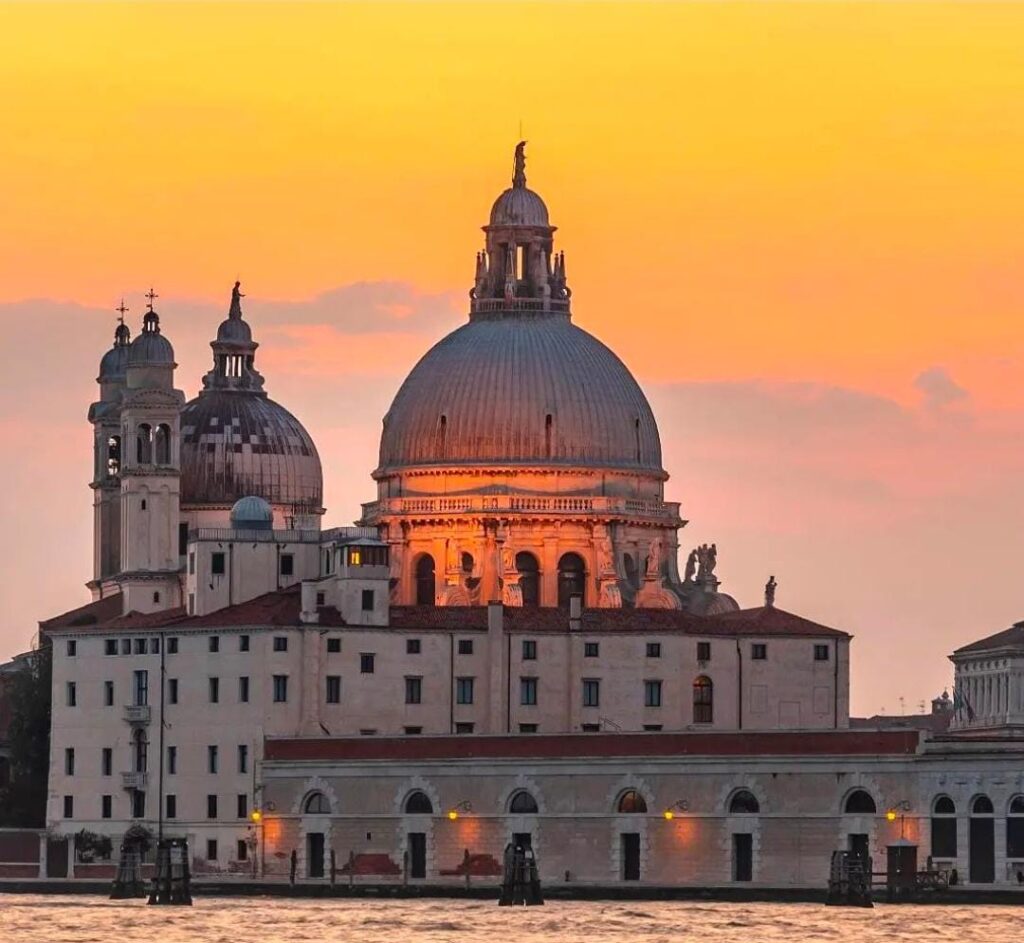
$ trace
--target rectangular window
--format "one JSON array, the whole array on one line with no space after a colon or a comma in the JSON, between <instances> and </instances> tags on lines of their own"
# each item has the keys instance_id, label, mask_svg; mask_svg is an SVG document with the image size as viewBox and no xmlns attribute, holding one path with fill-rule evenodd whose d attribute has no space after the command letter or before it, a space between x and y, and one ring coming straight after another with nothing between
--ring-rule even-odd
<instances>
[{"instance_id":1,"label":"rectangular window","mask_svg":"<svg viewBox=\"0 0 1024 943\"><path fill-rule=\"evenodd\" d=\"M208 649L210 653L218 653L220 649L219 641L220 642L219 636L213 635L208 638Z\"/></svg>"},{"instance_id":2,"label":"rectangular window","mask_svg":"<svg viewBox=\"0 0 1024 943\"><path fill-rule=\"evenodd\" d=\"M208 745L208 773L214 775L218 774L218 767L219 763L218 759L219 751L217 745Z\"/></svg>"},{"instance_id":3,"label":"rectangular window","mask_svg":"<svg viewBox=\"0 0 1024 943\"><path fill-rule=\"evenodd\" d=\"M247 794L237 794L236 801L236 817L240 819L244 819L248 818L248 799Z\"/></svg>"},{"instance_id":4,"label":"rectangular window","mask_svg":"<svg viewBox=\"0 0 1024 943\"><path fill-rule=\"evenodd\" d=\"M474 730L474 724L471 722L459 722L455 724L455 730L456 734L472 734Z\"/></svg>"},{"instance_id":5,"label":"rectangular window","mask_svg":"<svg viewBox=\"0 0 1024 943\"><path fill-rule=\"evenodd\" d=\"M177 773L177 746L167 746L167 770L169 775L173 775Z\"/></svg>"},{"instance_id":6,"label":"rectangular window","mask_svg":"<svg viewBox=\"0 0 1024 943\"><path fill-rule=\"evenodd\" d=\"M931 819L931 836L932 858L940 858L955 859L957 855L957 820L956 816L944 817L933 817ZM1007 851L1007 857L1019 857L1024 856L1024 845L1016 849L1012 848L1010 829L1015 822L1024 822L1024 819L1008 818Z\"/></svg>"},{"instance_id":7,"label":"rectangular window","mask_svg":"<svg viewBox=\"0 0 1024 943\"><path fill-rule=\"evenodd\" d=\"M113 655L117 655L118 651L117 639L105 639L105 655L109 656Z\"/></svg>"},{"instance_id":8,"label":"rectangular window","mask_svg":"<svg viewBox=\"0 0 1024 943\"><path fill-rule=\"evenodd\" d=\"M145 805L146 793L141 790L135 790L131 793L132 815L133 818L145 818L146 812Z\"/></svg>"},{"instance_id":9,"label":"rectangular window","mask_svg":"<svg viewBox=\"0 0 1024 943\"><path fill-rule=\"evenodd\" d=\"M188 555L188 575L195 575L195 551L191 551Z\"/></svg>"},{"instance_id":10,"label":"rectangular window","mask_svg":"<svg viewBox=\"0 0 1024 943\"><path fill-rule=\"evenodd\" d=\"M66 640L66 653L68 657L75 657L77 653L77 641L72 639Z\"/></svg>"},{"instance_id":11,"label":"rectangular window","mask_svg":"<svg viewBox=\"0 0 1024 943\"><path fill-rule=\"evenodd\" d=\"M532 734L538 732L538 725L535 723L519 723L519 732L522 734Z\"/></svg>"},{"instance_id":12,"label":"rectangular window","mask_svg":"<svg viewBox=\"0 0 1024 943\"><path fill-rule=\"evenodd\" d=\"M249 700L249 676L240 676L239 679L238 691L239 703L247 703Z\"/></svg>"},{"instance_id":13,"label":"rectangular window","mask_svg":"<svg viewBox=\"0 0 1024 943\"><path fill-rule=\"evenodd\" d=\"M828 661L830 656L829 647L827 644L814 644L814 661Z\"/></svg>"},{"instance_id":14,"label":"rectangular window","mask_svg":"<svg viewBox=\"0 0 1024 943\"><path fill-rule=\"evenodd\" d=\"M65 775L72 776L75 774L75 752L74 748L65 748L64 754L65 760Z\"/></svg>"},{"instance_id":15,"label":"rectangular window","mask_svg":"<svg viewBox=\"0 0 1024 943\"><path fill-rule=\"evenodd\" d=\"M247 634L243 634L239 636L239 652L250 652L250 636Z\"/></svg>"},{"instance_id":16,"label":"rectangular window","mask_svg":"<svg viewBox=\"0 0 1024 943\"><path fill-rule=\"evenodd\" d=\"M536 660L537 656L537 646L535 640L522 640L522 660Z\"/></svg>"},{"instance_id":17,"label":"rectangular window","mask_svg":"<svg viewBox=\"0 0 1024 943\"><path fill-rule=\"evenodd\" d=\"M520 677L520 705L533 706L537 704L537 677Z\"/></svg>"},{"instance_id":18,"label":"rectangular window","mask_svg":"<svg viewBox=\"0 0 1024 943\"><path fill-rule=\"evenodd\" d=\"M76 682L66 682L66 704L70 707L75 707L77 704L77 693Z\"/></svg>"},{"instance_id":19,"label":"rectangular window","mask_svg":"<svg viewBox=\"0 0 1024 943\"><path fill-rule=\"evenodd\" d=\"M376 735L377 731L376 729L368 728L360 729L359 734L362 736L372 736Z\"/></svg>"},{"instance_id":20,"label":"rectangular window","mask_svg":"<svg viewBox=\"0 0 1024 943\"><path fill-rule=\"evenodd\" d=\"M167 794L165 797L165 818L172 819L176 818L176 795L172 794Z\"/></svg>"},{"instance_id":21,"label":"rectangular window","mask_svg":"<svg viewBox=\"0 0 1024 943\"><path fill-rule=\"evenodd\" d=\"M341 653L341 643L342 641L340 637L329 637L327 640L327 653Z\"/></svg>"},{"instance_id":22,"label":"rectangular window","mask_svg":"<svg viewBox=\"0 0 1024 943\"><path fill-rule=\"evenodd\" d=\"M706 662L711 660L711 642L697 642L697 660L701 662Z\"/></svg>"},{"instance_id":23,"label":"rectangular window","mask_svg":"<svg viewBox=\"0 0 1024 943\"><path fill-rule=\"evenodd\" d=\"M168 678L168 703L173 704L178 704L178 694L179 688L178 683L178 679L174 678Z\"/></svg>"},{"instance_id":24,"label":"rectangular window","mask_svg":"<svg viewBox=\"0 0 1024 943\"><path fill-rule=\"evenodd\" d=\"M323 607L326 603L326 593L321 591L316 593L316 607Z\"/></svg>"},{"instance_id":25,"label":"rectangular window","mask_svg":"<svg viewBox=\"0 0 1024 943\"><path fill-rule=\"evenodd\" d=\"M179 650L179 642L178 637L167 637L167 646L166 650L167 654L177 654Z\"/></svg>"},{"instance_id":26,"label":"rectangular window","mask_svg":"<svg viewBox=\"0 0 1024 943\"><path fill-rule=\"evenodd\" d=\"M459 639L457 649L459 655L469 655L473 654L473 639Z\"/></svg>"},{"instance_id":27,"label":"rectangular window","mask_svg":"<svg viewBox=\"0 0 1024 943\"><path fill-rule=\"evenodd\" d=\"M767 645L764 643L752 643L751 648L751 660L765 660L767 656Z\"/></svg>"},{"instance_id":28,"label":"rectangular window","mask_svg":"<svg viewBox=\"0 0 1024 943\"><path fill-rule=\"evenodd\" d=\"M101 752L101 774L104 776L108 776L112 775L112 748L104 747Z\"/></svg>"},{"instance_id":29,"label":"rectangular window","mask_svg":"<svg viewBox=\"0 0 1024 943\"><path fill-rule=\"evenodd\" d=\"M422 697L422 677L405 677L405 704L420 704Z\"/></svg>"},{"instance_id":30,"label":"rectangular window","mask_svg":"<svg viewBox=\"0 0 1024 943\"><path fill-rule=\"evenodd\" d=\"M137 670L133 672L133 704L136 706L144 706L148 704L148 670Z\"/></svg>"},{"instance_id":31,"label":"rectangular window","mask_svg":"<svg viewBox=\"0 0 1024 943\"><path fill-rule=\"evenodd\" d=\"M326 703L332 704L336 704L340 703L341 695L341 676L332 675L326 677Z\"/></svg>"},{"instance_id":32,"label":"rectangular window","mask_svg":"<svg viewBox=\"0 0 1024 943\"><path fill-rule=\"evenodd\" d=\"M134 641L134 654L138 655L141 654L147 654L147 639L143 638L136 638Z\"/></svg>"},{"instance_id":33,"label":"rectangular window","mask_svg":"<svg viewBox=\"0 0 1024 943\"><path fill-rule=\"evenodd\" d=\"M584 642L584 657L592 657L594 658L599 657L599 643L595 642Z\"/></svg>"},{"instance_id":34,"label":"rectangular window","mask_svg":"<svg viewBox=\"0 0 1024 943\"><path fill-rule=\"evenodd\" d=\"M274 675L272 679L273 691L273 701L276 703L282 703L287 702L288 696L288 675Z\"/></svg>"},{"instance_id":35,"label":"rectangular window","mask_svg":"<svg viewBox=\"0 0 1024 943\"><path fill-rule=\"evenodd\" d=\"M456 700L457 704L467 705L473 703L474 685L474 677L461 677L456 679Z\"/></svg>"},{"instance_id":36,"label":"rectangular window","mask_svg":"<svg viewBox=\"0 0 1024 943\"><path fill-rule=\"evenodd\" d=\"M374 673L375 665L375 655L372 653L362 653L360 656L360 669L361 673Z\"/></svg>"},{"instance_id":37,"label":"rectangular window","mask_svg":"<svg viewBox=\"0 0 1024 943\"><path fill-rule=\"evenodd\" d=\"M404 735L422 735L422 726L405 726L404 729Z\"/></svg>"},{"instance_id":38,"label":"rectangular window","mask_svg":"<svg viewBox=\"0 0 1024 943\"><path fill-rule=\"evenodd\" d=\"M114 703L114 682L110 680L104 681L104 706L111 707Z\"/></svg>"},{"instance_id":39,"label":"rectangular window","mask_svg":"<svg viewBox=\"0 0 1024 943\"><path fill-rule=\"evenodd\" d=\"M63 798L63 817L67 819L73 818L74 806L74 800L72 795L65 795Z\"/></svg>"},{"instance_id":40,"label":"rectangular window","mask_svg":"<svg viewBox=\"0 0 1024 943\"><path fill-rule=\"evenodd\" d=\"M207 819L216 819L218 814L218 798L216 794L209 794L207 797Z\"/></svg>"},{"instance_id":41,"label":"rectangular window","mask_svg":"<svg viewBox=\"0 0 1024 943\"><path fill-rule=\"evenodd\" d=\"M417 638L418 639L406 639L406 654L421 654L421 640Z\"/></svg>"},{"instance_id":42,"label":"rectangular window","mask_svg":"<svg viewBox=\"0 0 1024 943\"><path fill-rule=\"evenodd\" d=\"M365 612L372 612L375 607L375 591L371 589L364 589L361 593L361 609Z\"/></svg>"},{"instance_id":43,"label":"rectangular window","mask_svg":"<svg viewBox=\"0 0 1024 943\"><path fill-rule=\"evenodd\" d=\"M245 840L238 838L236 848L237 846L236 860L240 862L244 862L248 860L248 847Z\"/></svg>"},{"instance_id":44,"label":"rectangular window","mask_svg":"<svg viewBox=\"0 0 1024 943\"><path fill-rule=\"evenodd\" d=\"M120 645L122 655L131 655L131 638L122 638L121 641L121 647Z\"/></svg>"},{"instance_id":45,"label":"rectangular window","mask_svg":"<svg viewBox=\"0 0 1024 943\"><path fill-rule=\"evenodd\" d=\"M273 636L273 652L287 652L288 648L288 638L285 636Z\"/></svg>"},{"instance_id":46,"label":"rectangular window","mask_svg":"<svg viewBox=\"0 0 1024 943\"><path fill-rule=\"evenodd\" d=\"M280 557L280 576L292 576L294 573L294 556L290 553L282 553Z\"/></svg>"},{"instance_id":47,"label":"rectangular window","mask_svg":"<svg viewBox=\"0 0 1024 943\"><path fill-rule=\"evenodd\" d=\"M209 703L219 703L219 677L210 677L208 680L208 685Z\"/></svg>"},{"instance_id":48,"label":"rectangular window","mask_svg":"<svg viewBox=\"0 0 1024 943\"><path fill-rule=\"evenodd\" d=\"M110 819L112 816L112 796L106 794L101 796L101 818L106 819Z\"/></svg>"},{"instance_id":49,"label":"rectangular window","mask_svg":"<svg viewBox=\"0 0 1024 943\"><path fill-rule=\"evenodd\" d=\"M582 684L582 706L587 707L598 707L600 702L600 679L583 679Z\"/></svg>"},{"instance_id":50,"label":"rectangular window","mask_svg":"<svg viewBox=\"0 0 1024 943\"><path fill-rule=\"evenodd\" d=\"M150 640L150 649L153 654L160 654L160 637L156 637Z\"/></svg>"},{"instance_id":51,"label":"rectangular window","mask_svg":"<svg viewBox=\"0 0 1024 943\"><path fill-rule=\"evenodd\" d=\"M661 658L661 644L656 642L648 642L646 645L646 657L651 658Z\"/></svg>"},{"instance_id":52,"label":"rectangular window","mask_svg":"<svg viewBox=\"0 0 1024 943\"><path fill-rule=\"evenodd\" d=\"M206 859L209 861L216 861L218 857L218 844L216 839L208 839L206 843Z\"/></svg>"},{"instance_id":53,"label":"rectangular window","mask_svg":"<svg viewBox=\"0 0 1024 943\"><path fill-rule=\"evenodd\" d=\"M195 615L195 592L188 592L188 603L187 610L189 615Z\"/></svg>"},{"instance_id":54,"label":"rectangular window","mask_svg":"<svg viewBox=\"0 0 1024 943\"><path fill-rule=\"evenodd\" d=\"M187 552L188 542L188 535L189 531L187 522L179 522L178 537L178 556L181 557L185 556Z\"/></svg>"},{"instance_id":55,"label":"rectangular window","mask_svg":"<svg viewBox=\"0 0 1024 943\"><path fill-rule=\"evenodd\" d=\"M225 552L213 552L211 556L211 571L212 575L225 575Z\"/></svg>"},{"instance_id":56,"label":"rectangular window","mask_svg":"<svg viewBox=\"0 0 1024 943\"><path fill-rule=\"evenodd\" d=\"M649 680L644 682L644 701L645 707L660 707L662 703L662 682L659 680Z\"/></svg>"},{"instance_id":57,"label":"rectangular window","mask_svg":"<svg viewBox=\"0 0 1024 943\"><path fill-rule=\"evenodd\" d=\"M660 731L663 729L661 724L644 724L642 729L646 732L651 732Z\"/></svg>"},{"instance_id":58,"label":"rectangular window","mask_svg":"<svg viewBox=\"0 0 1024 943\"><path fill-rule=\"evenodd\" d=\"M242 744L237 746L237 773L244 774L248 772L248 745Z\"/></svg>"},{"instance_id":59,"label":"rectangular window","mask_svg":"<svg viewBox=\"0 0 1024 943\"><path fill-rule=\"evenodd\" d=\"M600 731L600 724L596 723L583 723L581 727L582 732L589 733L595 733Z\"/></svg>"}]
</instances>

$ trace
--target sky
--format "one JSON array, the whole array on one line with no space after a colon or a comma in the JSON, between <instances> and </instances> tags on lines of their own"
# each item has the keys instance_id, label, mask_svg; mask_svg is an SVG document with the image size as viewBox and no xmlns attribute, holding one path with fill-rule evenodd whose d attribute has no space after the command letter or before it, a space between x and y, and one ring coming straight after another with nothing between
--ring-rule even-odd
<instances>
[{"instance_id":1,"label":"sky","mask_svg":"<svg viewBox=\"0 0 1024 943\"><path fill-rule=\"evenodd\" d=\"M195 395L235 278L241 278L268 392L305 422L323 458L329 524L350 523L369 499L381 420L402 378L432 343L462 322L489 204L509 182L513 144L527 138L528 183L546 199L566 260L576 322L614 348L644 386L660 423L669 499L683 502L683 547L717 541L723 590L754 606L774 573L779 606L853 633L852 703L855 713L911 711L951 684L950 651L1024 617L1024 280L1021 276L1024 208L1024 4L834 2L734 3L0 4L0 377L0 501L7 538L0 549L0 656L27 648L38 620L85 601L91 568L91 432L85 417L122 295L136 330L150 284L179 363L178 386Z\"/></svg>"}]
</instances>

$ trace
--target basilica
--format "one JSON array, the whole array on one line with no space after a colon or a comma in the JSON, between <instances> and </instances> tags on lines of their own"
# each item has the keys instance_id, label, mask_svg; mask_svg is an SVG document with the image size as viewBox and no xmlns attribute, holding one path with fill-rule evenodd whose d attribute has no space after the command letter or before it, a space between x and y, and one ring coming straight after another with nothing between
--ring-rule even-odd
<instances>
[{"instance_id":1,"label":"basilica","mask_svg":"<svg viewBox=\"0 0 1024 943\"><path fill-rule=\"evenodd\" d=\"M508 840L536 848L545 877L592 882L808 884L823 881L830 851L846 846L884 857L898 806L902 831L980 883L1004 882L1024 860L1024 780L1004 749L1024 720L1024 643L1018 630L957 652L957 697L936 704L945 717L942 735L851 726L849 703L850 634L775 606L773 577L757 605L745 608L721 590L714 542L680 546L681 504L668 499L657 422L641 387L615 353L575 323L565 253L556 249L547 204L527 185L525 143L514 154L510 184L493 202L475 264L467 321L425 353L400 386L383 421L373 497L354 525L326 527L321 456L301 421L269 396L238 281L211 345L212 363L192 401L177 386L172 312L158 312L154 290L136 336L122 318L100 363L97 400L92 404L94 552L90 602L39 624L54 657L48 825L53 836L84 830L118 837L133 825L188 838L197 873L275 878L293 851L304 879L321 881L330 852L349 862L350 874L383 881L493 879ZM78 876L105 875L112 865L79 859L71 840L68 867Z\"/></svg>"}]
</instances>

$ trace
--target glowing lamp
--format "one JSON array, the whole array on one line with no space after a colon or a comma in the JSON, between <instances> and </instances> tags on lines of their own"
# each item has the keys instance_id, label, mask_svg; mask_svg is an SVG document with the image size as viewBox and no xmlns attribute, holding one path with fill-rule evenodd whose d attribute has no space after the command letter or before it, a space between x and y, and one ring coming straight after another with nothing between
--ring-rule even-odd
<instances>
[{"instance_id":1,"label":"glowing lamp","mask_svg":"<svg viewBox=\"0 0 1024 943\"><path fill-rule=\"evenodd\" d=\"M261 822L262 814L260 810L254 810L250 814L250 819L255 823Z\"/></svg>"},{"instance_id":2,"label":"glowing lamp","mask_svg":"<svg viewBox=\"0 0 1024 943\"><path fill-rule=\"evenodd\" d=\"M887 821L891 822L895 821L897 817L897 812L893 809L889 809L886 813L886 817Z\"/></svg>"},{"instance_id":3,"label":"glowing lamp","mask_svg":"<svg viewBox=\"0 0 1024 943\"><path fill-rule=\"evenodd\" d=\"M670 821L674 819L674 813L671 809L667 809L663 814L666 820Z\"/></svg>"},{"instance_id":4,"label":"glowing lamp","mask_svg":"<svg viewBox=\"0 0 1024 943\"><path fill-rule=\"evenodd\" d=\"M454 821L458 819L458 813L454 808L447 813L449 820Z\"/></svg>"}]
</instances>

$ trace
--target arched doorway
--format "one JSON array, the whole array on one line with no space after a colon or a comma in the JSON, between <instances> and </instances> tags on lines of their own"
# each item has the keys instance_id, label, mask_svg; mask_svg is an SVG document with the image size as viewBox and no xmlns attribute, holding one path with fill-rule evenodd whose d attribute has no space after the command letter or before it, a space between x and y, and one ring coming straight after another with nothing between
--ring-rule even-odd
<instances>
[{"instance_id":1,"label":"arched doorway","mask_svg":"<svg viewBox=\"0 0 1024 943\"><path fill-rule=\"evenodd\" d=\"M620 831L620 877L626 881L638 881L641 877L641 832L638 830ZM627 789L620 794L616 803L616 811L621 815L643 815L647 813L647 802L637 789Z\"/></svg>"},{"instance_id":2,"label":"arched doorway","mask_svg":"<svg viewBox=\"0 0 1024 943\"><path fill-rule=\"evenodd\" d=\"M860 822L851 823L847 827L848 850L854 855L866 861L870 858L870 834L866 831L854 831L848 830L856 824L865 827L864 817L877 815L877 805L872 795L864 789L856 789L849 793L844 802L843 811L845 815L858 816L862 817Z\"/></svg>"},{"instance_id":3,"label":"arched doorway","mask_svg":"<svg viewBox=\"0 0 1024 943\"><path fill-rule=\"evenodd\" d=\"M539 606L540 600L539 565L536 557L531 553L523 551L516 554L515 563L519 576L519 584L522 595L522 605L527 606Z\"/></svg>"},{"instance_id":4,"label":"arched doorway","mask_svg":"<svg viewBox=\"0 0 1024 943\"><path fill-rule=\"evenodd\" d=\"M931 856L933 860L948 859L955 862L957 855L957 830L956 807L954 801L947 795L939 795L933 803L931 822Z\"/></svg>"},{"instance_id":5,"label":"arched doorway","mask_svg":"<svg viewBox=\"0 0 1024 943\"><path fill-rule=\"evenodd\" d=\"M582 604L586 604L585 583L585 565L582 557L575 553L566 553L560 558L558 566L558 606L564 608L569 608L571 597L580 596Z\"/></svg>"},{"instance_id":6,"label":"arched doorway","mask_svg":"<svg viewBox=\"0 0 1024 943\"><path fill-rule=\"evenodd\" d=\"M995 879L994 814L994 805L987 795L977 795L972 802L970 809L969 846L969 880L971 884L986 884L993 883Z\"/></svg>"},{"instance_id":7,"label":"arched doorway","mask_svg":"<svg viewBox=\"0 0 1024 943\"><path fill-rule=\"evenodd\" d=\"M435 565L433 557L429 554L422 554L417 560L415 567L416 595L416 605L434 605L436 600L435 589Z\"/></svg>"}]
</instances>

